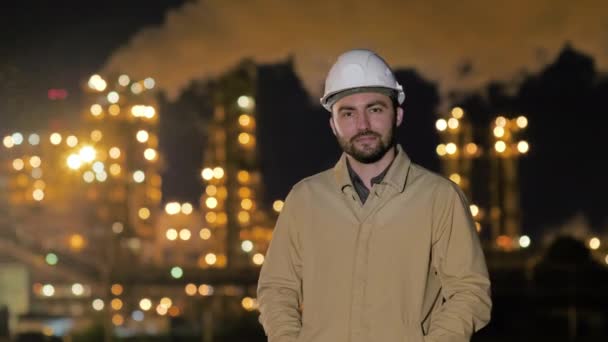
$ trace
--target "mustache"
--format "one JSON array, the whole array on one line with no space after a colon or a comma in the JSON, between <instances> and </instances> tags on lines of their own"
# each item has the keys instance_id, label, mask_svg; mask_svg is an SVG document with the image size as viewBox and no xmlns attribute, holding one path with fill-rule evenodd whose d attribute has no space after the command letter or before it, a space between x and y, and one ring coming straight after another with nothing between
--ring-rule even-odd
<instances>
[{"instance_id":1,"label":"mustache","mask_svg":"<svg viewBox=\"0 0 608 342\"><path fill-rule=\"evenodd\" d=\"M381 138L381 135L378 133L370 130L366 130L357 134L353 137L351 138L351 142L354 142L356 139L367 136L371 136L379 138Z\"/></svg>"}]
</instances>

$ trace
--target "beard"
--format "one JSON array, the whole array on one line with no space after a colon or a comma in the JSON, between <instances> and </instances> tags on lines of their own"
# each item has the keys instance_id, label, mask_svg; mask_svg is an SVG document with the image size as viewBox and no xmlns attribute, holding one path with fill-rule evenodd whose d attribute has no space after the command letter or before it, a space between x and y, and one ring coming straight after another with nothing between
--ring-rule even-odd
<instances>
[{"instance_id":1,"label":"beard","mask_svg":"<svg viewBox=\"0 0 608 342\"><path fill-rule=\"evenodd\" d=\"M394 125L389 132L389 133L385 140L382 137L379 133L369 130L364 131L357 134L348 140L341 136L337 135L337 140L343 151L352 157L357 161L364 164L370 164L379 161L391 148L395 146L395 135L396 125ZM356 140L363 137L376 137L377 143L373 142L369 143L363 143L361 147L356 147Z\"/></svg>"}]
</instances>

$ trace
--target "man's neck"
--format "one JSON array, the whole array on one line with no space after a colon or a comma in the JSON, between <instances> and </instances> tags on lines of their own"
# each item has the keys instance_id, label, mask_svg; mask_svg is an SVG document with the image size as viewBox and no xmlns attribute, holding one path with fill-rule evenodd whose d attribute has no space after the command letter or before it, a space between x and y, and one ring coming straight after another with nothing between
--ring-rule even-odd
<instances>
[{"instance_id":1,"label":"man's neck","mask_svg":"<svg viewBox=\"0 0 608 342\"><path fill-rule=\"evenodd\" d=\"M391 163L396 156L397 151L396 146L391 147L381 159L373 163L368 164L359 162L347 154L346 156L352 169L353 169L368 189L372 189L371 179L383 172Z\"/></svg>"}]
</instances>

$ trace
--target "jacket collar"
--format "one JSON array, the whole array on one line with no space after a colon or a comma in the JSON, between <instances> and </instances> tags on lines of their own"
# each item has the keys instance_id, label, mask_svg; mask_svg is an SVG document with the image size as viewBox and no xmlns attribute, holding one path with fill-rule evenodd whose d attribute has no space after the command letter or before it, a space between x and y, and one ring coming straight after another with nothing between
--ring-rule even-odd
<instances>
[{"instance_id":1,"label":"jacket collar","mask_svg":"<svg viewBox=\"0 0 608 342\"><path fill-rule=\"evenodd\" d=\"M392 187L399 192L403 192L405 188L408 173L411 163L411 161L401 146L397 143L397 152L394 160L393 161L381 183ZM346 153L343 153L334 168L334 173L338 187L343 192L348 188L352 188L353 186L348 172L348 168L346 158Z\"/></svg>"}]
</instances>

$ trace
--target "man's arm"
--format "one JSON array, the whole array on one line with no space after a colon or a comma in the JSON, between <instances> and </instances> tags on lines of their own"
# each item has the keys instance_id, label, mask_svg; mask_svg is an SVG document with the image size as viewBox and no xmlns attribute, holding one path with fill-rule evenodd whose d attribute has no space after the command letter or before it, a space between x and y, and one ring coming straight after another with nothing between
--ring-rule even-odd
<instances>
[{"instance_id":1,"label":"man's arm","mask_svg":"<svg viewBox=\"0 0 608 342\"><path fill-rule=\"evenodd\" d=\"M438 272L442 286L441 292L445 302L431 318L429 332L424 341L443 342L469 341L473 333L489 323L491 312L490 281L484 256L470 211L468 203L463 193L455 185L451 184L439 191L434 210L434 231L436 238L433 242L432 256L434 266Z\"/></svg>"},{"instance_id":2,"label":"man's arm","mask_svg":"<svg viewBox=\"0 0 608 342\"><path fill-rule=\"evenodd\" d=\"M290 196L288 196L275 227L272 238L260 275L258 283L258 299L260 314L260 321L263 326L269 342L290 342L295 341L301 328L301 314L299 310L302 300L302 291L301 287L302 275L302 266L300 252L300 246L295 226L294 214L291 207Z\"/></svg>"}]
</instances>

